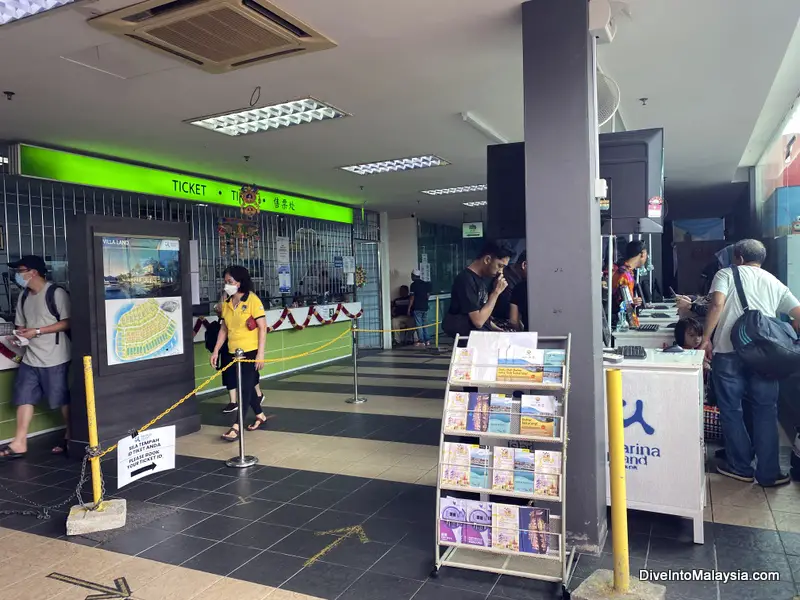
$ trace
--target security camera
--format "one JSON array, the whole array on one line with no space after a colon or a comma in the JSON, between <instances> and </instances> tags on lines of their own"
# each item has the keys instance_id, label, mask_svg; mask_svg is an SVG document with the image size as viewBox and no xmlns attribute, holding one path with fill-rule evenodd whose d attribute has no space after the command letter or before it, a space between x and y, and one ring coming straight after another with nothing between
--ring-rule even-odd
<instances>
[{"instance_id":1,"label":"security camera","mask_svg":"<svg viewBox=\"0 0 800 600\"><path fill-rule=\"evenodd\" d=\"M15 95L15 92L11 91L4 91L3 93L6 97L8 101L11 101Z\"/></svg>"},{"instance_id":2,"label":"security camera","mask_svg":"<svg viewBox=\"0 0 800 600\"><path fill-rule=\"evenodd\" d=\"M411 218L416 218L416 214L415 213L411 213Z\"/></svg>"}]
</instances>

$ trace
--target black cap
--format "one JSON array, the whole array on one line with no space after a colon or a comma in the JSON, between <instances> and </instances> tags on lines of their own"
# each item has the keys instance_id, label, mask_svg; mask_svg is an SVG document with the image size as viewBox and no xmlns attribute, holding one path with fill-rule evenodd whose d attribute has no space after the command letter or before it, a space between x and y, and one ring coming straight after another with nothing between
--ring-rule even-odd
<instances>
[{"instance_id":1,"label":"black cap","mask_svg":"<svg viewBox=\"0 0 800 600\"><path fill-rule=\"evenodd\" d=\"M13 269L16 269L20 267L25 267L31 270L36 270L40 275L44 276L47 272L47 267L43 258L36 255L28 255L22 257L20 260L8 263L8 266Z\"/></svg>"}]
</instances>

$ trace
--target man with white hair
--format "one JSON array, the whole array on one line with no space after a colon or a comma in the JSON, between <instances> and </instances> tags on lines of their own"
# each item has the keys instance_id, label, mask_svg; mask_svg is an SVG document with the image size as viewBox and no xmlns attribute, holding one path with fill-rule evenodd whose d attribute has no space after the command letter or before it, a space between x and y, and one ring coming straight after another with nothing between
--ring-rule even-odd
<instances>
[{"instance_id":1,"label":"man with white hair","mask_svg":"<svg viewBox=\"0 0 800 600\"><path fill-rule=\"evenodd\" d=\"M735 352L730 338L733 325L744 313L736 289L733 271L730 267L719 270L712 282L710 308L707 316L702 348L709 348L713 337L712 379L717 400L725 442L726 464L720 464L716 470L721 474L740 481L751 483L755 479L762 487L772 487L789 483L791 477L781 472L779 461L779 443L777 417L778 382L764 378L748 369ZM788 313L796 329L800 326L800 303L787 287L771 274L760 268L766 258L766 249L760 241L745 238L734 245L733 264L737 266L746 300L750 310L758 310L769 318ZM743 417L743 403L748 403L752 418L752 437L748 433ZM755 470L752 463L756 459Z\"/></svg>"}]
</instances>

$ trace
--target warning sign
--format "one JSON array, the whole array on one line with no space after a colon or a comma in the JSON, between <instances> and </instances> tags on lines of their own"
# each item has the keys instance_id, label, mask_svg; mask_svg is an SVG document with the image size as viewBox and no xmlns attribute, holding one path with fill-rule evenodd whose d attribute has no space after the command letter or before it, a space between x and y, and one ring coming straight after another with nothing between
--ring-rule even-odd
<instances>
[{"instance_id":1,"label":"warning sign","mask_svg":"<svg viewBox=\"0 0 800 600\"><path fill-rule=\"evenodd\" d=\"M175 468L175 425L148 430L140 433L135 437L128 436L119 441L117 450L118 472L118 488L149 475Z\"/></svg>"}]
</instances>

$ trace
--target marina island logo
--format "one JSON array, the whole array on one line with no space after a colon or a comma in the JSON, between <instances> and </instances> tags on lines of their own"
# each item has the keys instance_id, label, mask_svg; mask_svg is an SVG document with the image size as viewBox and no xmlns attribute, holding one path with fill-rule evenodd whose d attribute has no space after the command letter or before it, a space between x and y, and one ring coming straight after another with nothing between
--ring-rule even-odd
<instances>
[{"instance_id":1,"label":"marina island logo","mask_svg":"<svg viewBox=\"0 0 800 600\"><path fill-rule=\"evenodd\" d=\"M635 423L639 423L642 427L643 431L648 435L653 435L655 431L652 426L651 426L645 421L643 413L644 405L643 400L637 399L635 405L635 410L632 416L624 419L624 427L626 428ZM627 404L623 399L623 409Z\"/></svg>"},{"instance_id":2,"label":"marina island logo","mask_svg":"<svg viewBox=\"0 0 800 600\"><path fill-rule=\"evenodd\" d=\"M629 443L629 439L626 434L625 449L625 459L626 469L631 470L638 470L641 468L647 467L651 458L661 458L661 450L658 446L653 446L637 443ZM634 404L634 410L632 415L623 419L624 428L626 430L637 425L641 426L642 432L648 436L653 436L656 432L655 428L648 423L645 418L645 405L643 400L637 399ZM627 402L623 400L623 408L627 406Z\"/></svg>"}]
</instances>

